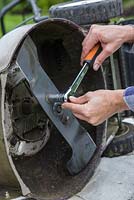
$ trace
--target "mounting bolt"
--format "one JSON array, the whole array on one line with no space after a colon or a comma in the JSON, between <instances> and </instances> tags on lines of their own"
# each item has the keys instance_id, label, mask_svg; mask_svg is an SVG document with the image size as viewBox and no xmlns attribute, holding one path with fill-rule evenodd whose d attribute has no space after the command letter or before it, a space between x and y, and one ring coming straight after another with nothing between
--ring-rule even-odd
<instances>
[{"instance_id":1,"label":"mounting bolt","mask_svg":"<svg viewBox=\"0 0 134 200\"><path fill-rule=\"evenodd\" d=\"M61 105L57 105L56 110L58 113L61 113L62 110Z\"/></svg>"},{"instance_id":2,"label":"mounting bolt","mask_svg":"<svg viewBox=\"0 0 134 200\"><path fill-rule=\"evenodd\" d=\"M62 120L61 120L64 125L68 125L67 124L69 121L70 117L68 116L64 116L63 114Z\"/></svg>"},{"instance_id":3,"label":"mounting bolt","mask_svg":"<svg viewBox=\"0 0 134 200\"><path fill-rule=\"evenodd\" d=\"M56 102L55 104L54 102L53 109L54 113L57 115L61 115L63 112L63 108L62 110L61 103L60 102Z\"/></svg>"}]
</instances>

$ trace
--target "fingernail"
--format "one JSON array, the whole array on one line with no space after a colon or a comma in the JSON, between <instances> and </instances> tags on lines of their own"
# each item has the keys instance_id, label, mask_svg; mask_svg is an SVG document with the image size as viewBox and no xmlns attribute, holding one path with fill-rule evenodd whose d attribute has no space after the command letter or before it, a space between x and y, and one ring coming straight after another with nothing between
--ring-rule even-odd
<instances>
[{"instance_id":1,"label":"fingernail","mask_svg":"<svg viewBox=\"0 0 134 200\"><path fill-rule=\"evenodd\" d=\"M101 66L98 64L94 64L93 68L96 72L99 68Z\"/></svg>"}]
</instances>

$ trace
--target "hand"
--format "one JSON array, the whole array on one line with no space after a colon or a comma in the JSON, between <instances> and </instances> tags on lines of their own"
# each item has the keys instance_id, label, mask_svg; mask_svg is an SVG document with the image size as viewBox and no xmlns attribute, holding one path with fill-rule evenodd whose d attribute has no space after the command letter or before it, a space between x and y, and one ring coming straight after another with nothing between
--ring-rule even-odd
<instances>
[{"instance_id":1,"label":"hand","mask_svg":"<svg viewBox=\"0 0 134 200\"><path fill-rule=\"evenodd\" d=\"M94 70L98 70L98 69L106 58L112 54L118 49L120 48L123 43L132 40L134 40L134 29L133 27L128 25L124 26L114 25L104 25L106 26L100 25L92 25L87 35L82 44L83 47L82 52L81 59L81 63L82 63L84 59L91 49L99 42L100 42L103 50L102 51L97 57L94 63L94 67L93 65Z\"/></svg>"},{"instance_id":2,"label":"hand","mask_svg":"<svg viewBox=\"0 0 134 200\"><path fill-rule=\"evenodd\" d=\"M120 112L124 110L128 110L128 108L126 104L123 99L123 91L125 90L96 90L98 91L90 92L89 92L82 96L77 98L73 97L70 97L70 101L72 102L63 103L62 106L64 109L68 109L71 110L76 117L89 123L95 126L98 125L114 114L118 112Z\"/></svg>"}]
</instances>

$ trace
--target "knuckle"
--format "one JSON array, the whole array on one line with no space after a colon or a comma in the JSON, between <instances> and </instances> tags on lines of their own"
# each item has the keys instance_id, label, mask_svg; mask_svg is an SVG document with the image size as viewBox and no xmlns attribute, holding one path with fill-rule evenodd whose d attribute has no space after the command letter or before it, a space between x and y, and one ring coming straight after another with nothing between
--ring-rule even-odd
<instances>
[{"instance_id":1,"label":"knuckle","mask_svg":"<svg viewBox=\"0 0 134 200\"><path fill-rule=\"evenodd\" d=\"M93 35L97 35L98 34L98 30L95 26L91 31L91 32Z\"/></svg>"},{"instance_id":2,"label":"knuckle","mask_svg":"<svg viewBox=\"0 0 134 200\"><path fill-rule=\"evenodd\" d=\"M95 24L91 25L90 30L92 31L95 27L96 29L96 26L98 25Z\"/></svg>"},{"instance_id":3,"label":"knuckle","mask_svg":"<svg viewBox=\"0 0 134 200\"><path fill-rule=\"evenodd\" d=\"M109 55L110 54L112 54L112 50L111 49L107 47L106 49L105 47L105 53Z\"/></svg>"},{"instance_id":4,"label":"knuckle","mask_svg":"<svg viewBox=\"0 0 134 200\"><path fill-rule=\"evenodd\" d=\"M97 58L96 60L96 64L100 66L102 63L102 59L101 58Z\"/></svg>"},{"instance_id":5,"label":"knuckle","mask_svg":"<svg viewBox=\"0 0 134 200\"><path fill-rule=\"evenodd\" d=\"M83 51L84 53L88 51L88 49L86 45L83 46Z\"/></svg>"}]
</instances>

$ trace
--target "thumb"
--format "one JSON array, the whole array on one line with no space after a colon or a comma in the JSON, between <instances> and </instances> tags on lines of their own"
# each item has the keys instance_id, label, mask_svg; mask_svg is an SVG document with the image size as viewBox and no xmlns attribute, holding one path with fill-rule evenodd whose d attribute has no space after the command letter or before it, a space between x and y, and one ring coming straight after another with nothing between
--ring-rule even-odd
<instances>
[{"instance_id":1,"label":"thumb","mask_svg":"<svg viewBox=\"0 0 134 200\"><path fill-rule=\"evenodd\" d=\"M78 104L83 104L88 102L89 100L89 95L86 94L82 96L75 98L77 97L70 96L69 100L73 103Z\"/></svg>"}]
</instances>

